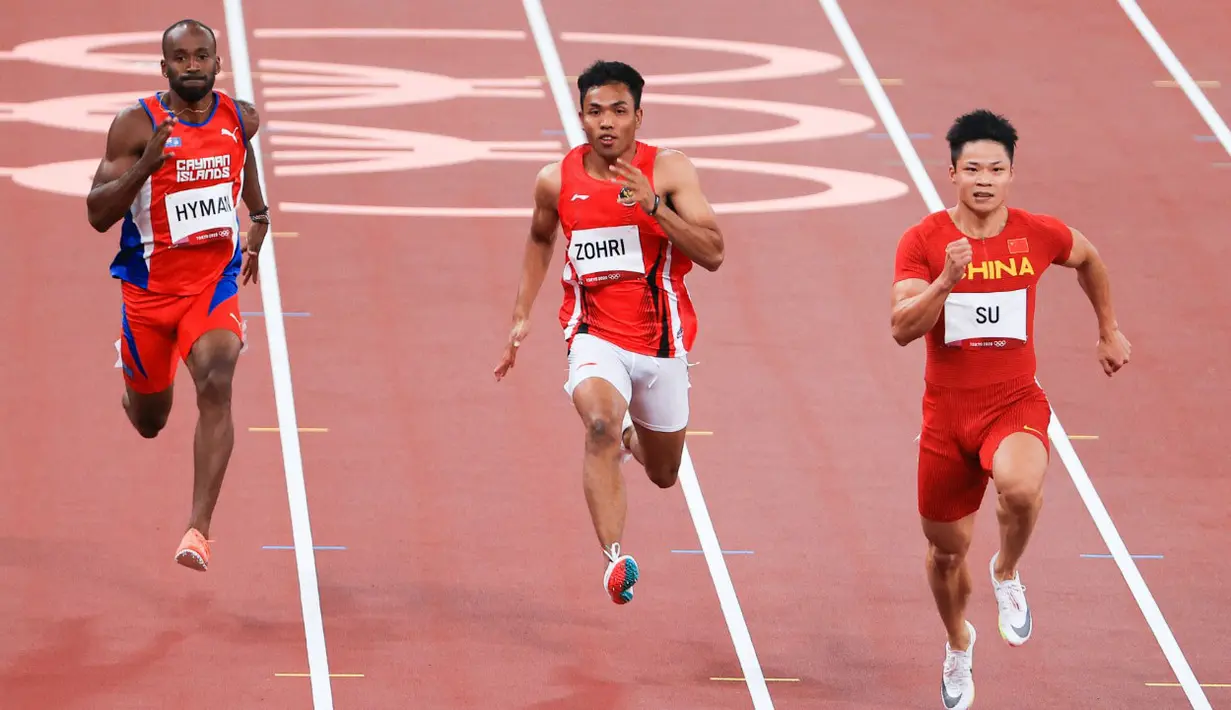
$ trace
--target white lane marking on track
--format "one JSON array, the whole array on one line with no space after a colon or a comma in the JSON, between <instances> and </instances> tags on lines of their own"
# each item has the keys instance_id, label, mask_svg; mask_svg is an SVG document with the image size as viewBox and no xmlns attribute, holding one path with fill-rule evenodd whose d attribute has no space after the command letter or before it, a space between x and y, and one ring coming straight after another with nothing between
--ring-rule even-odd
<instances>
[{"instance_id":1,"label":"white lane marking on track","mask_svg":"<svg viewBox=\"0 0 1231 710\"><path fill-rule=\"evenodd\" d=\"M1231 131L1220 115L1208 100L1190 74L1156 29L1135 0L1118 0L1119 4L1145 40L1205 121L1226 152L1231 156Z\"/></svg>"},{"instance_id":2,"label":"white lane marking on track","mask_svg":"<svg viewBox=\"0 0 1231 710\"><path fill-rule=\"evenodd\" d=\"M1100 533L1121 571L1144 616L1194 708L1208 710L1210 706L1163 616L1077 454L1053 408L1049 431L1049 436ZM945 207L885 92L836 0L818 0L862 81L867 92L925 201L930 211L939 211Z\"/></svg>"},{"instance_id":3,"label":"white lane marking on track","mask_svg":"<svg viewBox=\"0 0 1231 710\"><path fill-rule=\"evenodd\" d=\"M298 430L275 254L275 240L267 239L262 246L260 286L269 347L278 425L282 449L307 650L308 667L314 710L333 710L333 704L305 482ZM237 98L254 101L255 97L243 10L242 0L223 0L226 22L226 38L231 50L231 67ZM254 137L251 143L252 157L260 167L261 188L265 192L265 171L261 163L259 137Z\"/></svg>"},{"instance_id":4,"label":"white lane marking on track","mask_svg":"<svg viewBox=\"0 0 1231 710\"><path fill-rule=\"evenodd\" d=\"M763 672L761 668L711 519L706 505L688 449L685 445L679 472L679 479L721 606L750 693L756 710L772 710L773 706ZM572 147L585 142L584 133L573 105L564 70L540 0L522 0L566 134Z\"/></svg>"}]
</instances>

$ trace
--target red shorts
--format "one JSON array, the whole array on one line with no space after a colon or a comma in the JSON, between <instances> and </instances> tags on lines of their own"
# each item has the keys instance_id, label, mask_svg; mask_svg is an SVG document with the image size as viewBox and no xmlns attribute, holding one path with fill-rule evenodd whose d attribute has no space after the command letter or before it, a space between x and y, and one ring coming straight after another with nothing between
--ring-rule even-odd
<instances>
[{"instance_id":1,"label":"red shorts","mask_svg":"<svg viewBox=\"0 0 1231 710\"><path fill-rule=\"evenodd\" d=\"M923 398L923 424L919 441L918 478L918 504L920 515L929 520L952 523L979 510L991 474L993 457L1000 443L1012 433L1025 432L1036 436L1050 452L1048 434L1051 412L1047 396L1031 376L979 388L951 388L928 384Z\"/></svg>"},{"instance_id":2,"label":"red shorts","mask_svg":"<svg viewBox=\"0 0 1231 710\"><path fill-rule=\"evenodd\" d=\"M122 315L120 345L120 359L125 381L134 391L144 394L160 392L170 387L174 380L179 360L186 360L195 342L205 333L212 330L229 330L244 339L244 330L238 303L238 288L234 275L227 274L213 287L195 296L164 295L150 292L126 282L122 282Z\"/></svg>"}]
</instances>

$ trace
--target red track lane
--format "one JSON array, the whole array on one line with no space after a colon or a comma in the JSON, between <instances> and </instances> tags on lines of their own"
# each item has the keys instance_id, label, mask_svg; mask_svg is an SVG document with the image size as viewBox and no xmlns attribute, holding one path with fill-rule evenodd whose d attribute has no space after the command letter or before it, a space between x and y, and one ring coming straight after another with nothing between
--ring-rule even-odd
<instances>
[{"instance_id":1,"label":"red track lane","mask_svg":"<svg viewBox=\"0 0 1231 710\"><path fill-rule=\"evenodd\" d=\"M564 142L546 84L541 98L480 98L358 111L287 111L258 74L266 172L277 231L300 235L277 243L284 309L313 315L286 321L300 426L330 429L302 437L315 543L349 548L317 554L330 671L366 675L333 680L335 707L566 708L749 707L745 685L708 679L741 674L703 558L669 551L698 546L681 491L657 491L634 464L625 467L631 513L625 542L644 570L633 605L614 607L600 590L602 566L578 480L582 431L564 394L557 255L534 313L534 332L506 383L491 381L515 288L527 220L333 216L286 212L283 202L526 208L537 161L492 161L421 170L317 177L278 175L277 120L372 126L489 140ZM1227 464L1209 457L1227 423L1200 400L1229 386L1217 359L1229 344L1218 320L1228 297L1187 286L1217 282L1229 219L1215 209L1231 181L1220 146L1191 139L1210 132L1180 90L1153 87L1167 73L1118 8L925 8L902 0L843 5L876 70L906 82L887 90L908 130L936 136L915 143L946 199L944 131L954 115L984 102L1011 115L1023 133L1015 201L1066 218L1094 238L1111 263L1121 321L1137 349L1130 369L1109 383L1093 361L1091 314L1069 271L1047 277L1040 312L1040 377L1069 432L1101 436L1075 444L1131 551L1166 555L1138 563L1200 680L1224 683L1226 625L1212 605L1229 571L1209 541L1223 529ZM81 199L25 190L0 177L0 202L41 238L15 241L17 264L4 325L18 336L1 384L16 396L0 412L7 436L0 450L0 562L7 592L1 596L0 692L9 707L311 707L308 681L272 674L307 671L293 552L259 549L291 542L278 436L247 429L276 426L263 320L253 317L237 383L237 449L215 524L216 568L196 576L169 562L189 505L193 403L185 393L159 441L140 441L122 418L113 351L119 297L105 270L117 237L90 232ZM693 429L715 431L689 444L722 546L756 553L726 557L765 675L802 681L769 685L777 708L931 707L944 643L925 581L913 486L922 349L893 346L884 314L896 238L927 209L913 191L881 205L723 217L730 253L722 270L689 278L702 321L693 374ZM1013 652L998 639L985 562L995 548L990 495L972 555L980 707L1030 700L1076 707L1186 707L1180 690L1143 685L1175 680L1112 560L1080 559L1104 545L1059 461L1052 465L1047 507L1024 569L1040 631L1029 647ZM271 59L404 68L452 76L525 77L544 73L518 2L482 10L311 6L290 20L282 7L253 3L246 7L254 71ZM846 56L813 0L771 5L627 2L617 16L550 0L546 10L570 75L597 57L626 59L650 75L749 66L757 60L689 50L565 42L560 33L579 31L722 38L811 48ZM732 133L787 125L780 118L655 102L654 94L688 94L796 102L876 114L849 66L815 77L735 84L647 88L645 138ZM690 155L838 167L910 181L890 141L857 136L755 147L685 148ZM1196 78L1224 81L1206 94L1228 116L1226 59L1207 47L1220 9L1186 15L1155 0L1143 7ZM66 1L26 13L0 33L0 50L45 36L163 29L142 13L109 12L103 20ZM28 86L0 73L4 101L160 87L159 79L13 64ZM0 167L98 156L104 137L6 122ZM303 27L493 28L526 32L521 40L271 39L261 29ZM809 182L703 169L714 203L803 194ZM993 25L1015 53L979 54L978 70L954 48ZM260 310L259 291L246 287L242 310ZM71 344L47 324L73 322ZM200 17L222 31L220 10Z\"/></svg>"},{"instance_id":2,"label":"red track lane","mask_svg":"<svg viewBox=\"0 0 1231 710\"><path fill-rule=\"evenodd\" d=\"M1228 180L1209 171L1210 146L1192 141L1205 125L1182 94L1153 87L1161 65L1116 5L1091 6L1058 24L1059 2L1045 14L1024 8L925 10L904 1L846 8L879 75L906 79L891 95L908 130L942 135L954 114L984 104L1013 116L1023 134L1015 192L1019 205L1062 216L1094 239L1111 265L1120 320L1136 347L1131 368L1110 382L1101 375L1093 358L1093 318L1070 272L1047 277L1040 309L1040 377L1069 433L1099 435L1099 441L1075 444L1131 552L1164 554L1166 558L1137 562L1200 681L1220 682L1231 658L1221 642L1228 629L1213 605L1231 570L1208 537L1223 527L1228 466L1216 455L1226 421L1203 405L1206 393L1227 388L1227 374L1215 364L1230 343L1220 324L1229 298L1199 285L1215 281L1229 250L1221 236L1231 224L1220 206ZM1179 689L1146 688L1143 683L1175 680L1111 560L1082 560L1072 553L1106 552L1058 462L1053 468L1048 507L1026 571L1038 613L1053 616L1041 626L1034 657L1049 667L1083 690L1066 701L1076 705L1081 696L1115 698L1119 707L1148 707L1157 702L1184 703ZM996 42L1017 50L981 56L976 70L954 44L991 26L1003 28ZM980 676L995 698L1013 691L1004 653L983 654ZM917 146L943 192L946 148L938 137ZM909 37L883 20L887 16L910 28ZM1179 174L1202 176L1196 180L1175 180Z\"/></svg>"},{"instance_id":3,"label":"red track lane","mask_svg":"<svg viewBox=\"0 0 1231 710\"><path fill-rule=\"evenodd\" d=\"M277 435L248 433L249 426L276 426L268 360L259 323L251 323L251 349L242 358L235 385L236 447L214 523L215 552L211 571L197 575L171 561L189 513L195 408L190 381L181 367L178 399L168 427L156 441L144 441L131 429L120 407L122 383L112 344L119 331L119 288L106 272L118 241L118 227L101 236L86 224L84 199L28 190L0 179L0 202L9 218L10 273L3 290L9 307L2 322L9 341L0 385L7 394L0 421L4 433L0 452L0 619L0 703L7 709L124 707L133 708L303 707L311 702L306 684L274 678L276 672L302 670L305 644L292 554L261 550L263 544L289 544L290 529ZM145 12L55 2L25 5L7 17L0 48L49 37L112 32L161 31L166 22ZM0 85L5 103L106 92L131 92L133 99L166 85L156 72L145 78L2 61ZM0 127L0 166L17 167L102 156L105 136L9 122ZM244 311L261 309L257 290L244 287L241 296ZM200 19L221 27L221 8L209 6ZM157 51L157 42L130 51Z\"/></svg>"},{"instance_id":4,"label":"red track lane","mask_svg":"<svg viewBox=\"0 0 1231 710\"><path fill-rule=\"evenodd\" d=\"M672 556L668 549L697 545L680 492L659 492L632 466L626 471L631 510L624 545L637 554L644 575L632 607L615 607L600 588L604 561L594 537L580 485L581 428L562 389L566 366L557 323L559 256L535 310L534 331L509 379L497 385L491 375L506 335L527 226L527 219L421 219L296 215L274 208L279 227L301 235L280 244L281 277L285 302L313 314L289 335L300 422L331 429L304 442L314 533L320 544L347 545L348 551L319 556L321 593L331 670L366 677L333 681L337 707L394 707L413 697L416 707L614 708L745 707L747 697L707 680L734 655L706 569ZM544 73L528 31L523 40L262 40L261 28L288 27L284 11L256 4L249 9L255 67L275 58L400 67L464 77L527 77ZM271 177L272 201L527 208L535 173L546 160L476 163L428 170L312 178ZM269 118L386 127L489 140L560 140L543 132L560 128L553 105L545 92L541 97L470 99L381 110L280 112L266 93L261 101ZM480 23L460 7L391 17L386 7L313 8L312 27L480 28L525 31L526 23L516 3L487 8Z\"/></svg>"},{"instance_id":5,"label":"red track lane","mask_svg":"<svg viewBox=\"0 0 1231 710\"><path fill-rule=\"evenodd\" d=\"M717 278L695 279L704 330L696 354L695 421L719 435L694 449L713 513L730 547L755 548L755 557L733 559L734 579L767 675L804 677L804 683L770 686L779 703L831 700L835 707L896 707L930 698L944 653L938 624L922 574L922 547L914 505L914 433L918 425L920 347L899 353L887 337L884 308L896 238L927 209L914 192L885 205L807 214L725 218L732 254ZM1152 55L1123 17L1084 18L1074 27L1053 27L1059 6L1045 16L1023 10L947 11L887 2L846 8L880 76L906 80L889 91L910 131L941 135L956 114L987 102L1015 116L1025 132L1016 197L1023 206L1060 213L1098 239L1115 268L1119 309L1139 352L1126 376L1107 383L1093 360L1091 315L1069 271L1048 277L1040 318L1042 377L1070 433L1103 435L1077 446L1132 551L1166 553L1168 561L1140 563L1200 678L1215 673L1222 659L1212 642L1219 632L1197 627L1197 617L1209 619L1222 565L1188 530L1213 530L1222 483L1207 455L1221 420L1200 424L1184 419L1194 387L1158 354L1162 349L1209 361L1226 340L1212 329L1219 306L1180 286L1160 295L1150 284L1213 279L1218 216L1203 211L1186 221L1171 204L1214 204L1216 189L1193 191L1162 177L1201 158L1190 137L1199 120L1186 104L1171 102L1150 84ZM1014 654L998 640L985 563L995 548L995 519L990 509L982 516L972 558L976 587L970 614L980 630L980 703L1012 702L1028 687L1033 700L1093 705L1114 696L1118 707L1147 707L1180 691L1145 687L1144 682L1174 679L1113 562L1081 559L1079 554L1106 550L1058 460L1052 468L1048 505L1024 570L1041 626L1038 640ZM682 6L658 14L657 33L775 42L843 53L822 12L811 2L798 7L738 9L729 16ZM860 168L908 180L890 143L858 138L744 150L740 157L786 156L793 162ZM740 97L793 99L873 113L862 90L841 85L833 75L772 86L751 83L734 89ZM1042 36L1055 37L1052 47L982 58L980 71L953 50L955 40L990 24L1003 28L1005 45L1029 48ZM555 31L647 32L633 21L615 24L560 1L547 6ZM1103 204L1089 198L1100 182L1072 172L1072 155L1094 147L1101 175L1127 176ZM938 186L947 198L944 143L934 138L918 145ZM1143 176L1142 151L1122 151L1125 143L1165 144L1173 162ZM1205 251L1205 262L1144 246L1174 237L1177 226L1187 247ZM1158 430L1159 412L1173 412L1166 433L1181 449L1134 445ZM1062 131L1062 120L1107 112L1099 131ZM603 47L586 51L563 44L565 67L579 67L595 55L616 56ZM662 55L639 48L620 54L639 66L663 72ZM654 134L670 110L648 101L647 124ZM1098 52L1076 76L1067 60L1084 47ZM1183 487L1165 485L1179 470L1192 482ZM652 8L634 3L625 16L644 17ZM708 116L696 115L695 134L712 127ZM1024 679L1047 677L1045 689ZM759 248L773 234L775 249ZM727 129L728 114L712 117Z\"/></svg>"}]
</instances>

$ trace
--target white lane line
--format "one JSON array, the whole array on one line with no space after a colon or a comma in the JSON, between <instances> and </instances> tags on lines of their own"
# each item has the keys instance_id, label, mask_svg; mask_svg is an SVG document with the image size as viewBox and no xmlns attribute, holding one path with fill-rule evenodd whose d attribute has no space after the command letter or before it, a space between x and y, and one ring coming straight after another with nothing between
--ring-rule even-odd
<instances>
[{"instance_id":1,"label":"white lane line","mask_svg":"<svg viewBox=\"0 0 1231 710\"><path fill-rule=\"evenodd\" d=\"M306 491L295 408L275 253L275 239L266 239L262 247L260 283L272 371L277 417L282 448L307 649L307 660L315 710L333 710L333 704ZM231 70L234 78L237 98L256 102L243 11L242 0L223 0L226 22L226 38L231 48ZM264 194L266 172L262 163L258 136L251 141L252 156L260 168L261 187Z\"/></svg>"},{"instance_id":2,"label":"white lane line","mask_svg":"<svg viewBox=\"0 0 1231 710\"><path fill-rule=\"evenodd\" d=\"M1226 152L1231 156L1231 131L1184 66L1172 51L1135 0L1118 0L1119 4L1139 32L1180 87L1209 127Z\"/></svg>"},{"instance_id":3,"label":"white lane line","mask_svg":"<svg viewBox=\"0 0 1231 710\"><path fill-rule=\"evenodd\" d=\"M1210 706L1163 616L1077 454L1053 409L1049 430L1049 436L1100 533L1123 575L1145 618L1195 709L1209 710ZM945 207L886 94L836 0L818 0L863 83L930 211L939 211Z\"/></svg>"},{"instance_id":4,"label":"white lane line","mask_svg":"<svg viewBox=\"0 0 1231 710\"><path fill-rule=\"evenodd\" d=\"M711 519L706 505L689 451L685 445L679 473L679 479L720 603L755 710L772 710L773 706L763 672L761 668ZM522 0L567 138L573 147L586 142L572 94L544 10L539 0Z\"/></svg>"}]
</instances>

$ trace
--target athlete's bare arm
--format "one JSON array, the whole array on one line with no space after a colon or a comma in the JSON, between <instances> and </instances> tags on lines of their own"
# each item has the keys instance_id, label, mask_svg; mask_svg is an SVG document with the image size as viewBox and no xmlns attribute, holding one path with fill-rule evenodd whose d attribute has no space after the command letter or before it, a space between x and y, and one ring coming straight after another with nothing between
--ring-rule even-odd
<instances>
[{"instance_id":1,"label":"athlete's bare arm","mask_svg":"<svg viewBox=\"0 0 1231 710\"><path fill-rule=\"evenodd\" d=\"M1070 228L1074 242L1069 257L1061 265L1077 270L1079 284L1091 302L1097 318L1099 332L1098 357L1105 372L1109 377L1128 363L1131 347L1127 339L1119 330L1112 300L1109 275L1106 266L1094 245L1077 229Z\"/></svg>"},{"instance_id":2,"label":"athlete's bare arm","mask_svg":"<svg viewBox=\"0 0 1231 710\"><path fill-rule=\"evenodd\" d=\"M260 130L260 115L254 105L247 101L236 99L234 101L241 115L243 128L246 134L245 139L249 152L244 168L244 184L241 196L250 214L267 212L267 207L259 180L259 168L255 155L251 151L251 141ZM266 220L254 221L249 230L244 247L245 253L245 260L241 271L244 283L259 283L259 254L270 227Z\"/></svg>"},{"instance_id":3,"label":"athlete's bare arm","mask_svg":"<svg viewBox=\"0 0 1231 710\"><path fill-rule=\"evenodd\" d=\"M558 202L561 185L561 167L558 161L542 168L536 178L534 189L534 204L529 232L525 246L521 276L512 315L513 323L502 359L495 369L496 380L500 380L514 364L518 347L529 331L529 315L541 287L552 258L559 224Z\"/></svg>"},{"instance_id":4,"label":"athlete's bare arm","mask_svg":"<svg viewBox=\"0 0 1231 710\"><path fill-rule=\"evenodd\" d=\"M966 267L971 261L973 252L969 239L962 238L947 245L945 267L940 276L930 283L923 279L909 278L896 282L892 288L891 328L894 339L901 347L924 335L935 326L948 295L964 276Z\"/></svg>"},{"instance_id":5,"label":"athlete's bare arm","mask_svg":"<svg viewBox=\"0 0 1231 710\"><path fill-rule=\"evenodd\" d=\"M259 179L259 169L255 155L250 153L244 167L244 185L241 197L250 212L258 212L266 208L265 200L261 190ZM240 111L243 127L246 133L245 139L249 144L259 131L261 125L260 114L252 103L243 100L235 99L234 101ZM259 243L255 248L259 249Z\"/></svg>"},{"instance_id":6,"label":"athlete's bare arm","mask_svg":"<svg viewBox=\"0 0 1231 710\"><path fill-rule=\"evenodd\" d=\"M132 106L118 112L109 129L104 156L96 171L92 188L86 199L89 224L98 232L105 233L126 214L146 179L175 153L162 151L175 121L170 116L155 130L151 127L148 115L141 106Z\"/></svg>"},{"instance_id":7,"label":"athlete's bare arm","mask_svg":"<svg viewBox=\"0 0 1231 710\"><path fill-rule=\"evenodd\" d=\"M696 168L686 155L676 150L663 149L656 155L654 168L655 186L659 193L659 206L654 210L655 194L643 173L631 165L619 160L612 170L633 190L634 196L646 212L653 211L656 219L674 245L682 251L695 263L711 272L716 271L724 261L725 243L714 212L702 190Z\"/></svg>"}]
</instances>

